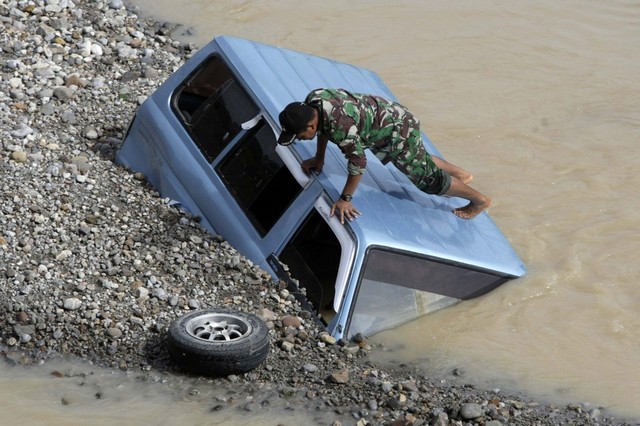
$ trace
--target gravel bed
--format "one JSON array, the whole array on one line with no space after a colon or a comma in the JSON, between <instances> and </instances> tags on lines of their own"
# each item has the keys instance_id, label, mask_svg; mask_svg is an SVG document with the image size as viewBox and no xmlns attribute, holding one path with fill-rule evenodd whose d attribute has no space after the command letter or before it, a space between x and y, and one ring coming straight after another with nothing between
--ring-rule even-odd
<instances>
[{"instance_id":1,"label":"gravel bed","mask_svg":"<svg viewBox=\"0 0 640 426\"><path fill-rule=\"evenodd\" d=\"M372 347L365 341L335 342L278 282L239 254L223 239L209 234L191 216L172 207L138 176L114 164L113 156L138 105L197 49L171 39L175 26L141 19L120 0L95 1L71 0L23 1L5 0L0 3L0 245L0 278L4 288L0 297L0 350L5 361L18 367L62 357L84 360L93 365L131 372L184 389L214 383L229 389L229 395L256 395L253 401L234 408L259 413L266 403L319 413L318 424L347 425L529 425L566 424L595 425L632 424L610 417L603 409L583 404L560 405L465 385L462 377L456 381L428 376L412 367L382 368L367 360ZM166 331L171 321L188 312L214 306L256 313L270 328L271 350L265 363L247 374L216 379L195 377L181 372L170 362L165 347ZM212 411L230 408L233 398L220 397L211 406ZM56 371L62 377L73 373Z\"/></svg>"}]
</instances>

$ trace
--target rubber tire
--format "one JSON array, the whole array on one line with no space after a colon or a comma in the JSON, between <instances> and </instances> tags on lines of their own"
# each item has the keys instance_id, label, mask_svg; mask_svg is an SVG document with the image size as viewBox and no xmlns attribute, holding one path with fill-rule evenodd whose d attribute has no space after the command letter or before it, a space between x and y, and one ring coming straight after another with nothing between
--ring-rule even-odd
<instances>
[{"instance_id":1,"label":"rubber tire","mask_svg":"<svg viewBox=\"0 0 640 426\"><path fill-rule=\"evenodd\" d=\"M210 308L189 313L173 321L168 331L167 342L167 347L170 357L180 368L195 373L211 376L222 376L245 373L255 368L264 362L269 352L269 341L268 328L264 321L252 314L223 308ZM221 318L227 317L248 327L243 332L242 336L230 340L220 341L205 340L197 337L188 331L194 323L201 322L209 315Z\"/></svg>"}]
</instances>

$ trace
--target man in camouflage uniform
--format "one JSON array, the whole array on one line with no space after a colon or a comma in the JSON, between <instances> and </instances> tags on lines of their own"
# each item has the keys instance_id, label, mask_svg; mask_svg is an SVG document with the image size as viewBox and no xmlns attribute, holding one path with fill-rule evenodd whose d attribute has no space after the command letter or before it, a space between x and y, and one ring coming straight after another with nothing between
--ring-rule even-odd
<instances>
[{"instance_id":1,"label":"man in camouflage uniform","mask_svg":"<svg viewBox=\"0 0 640 426\"><path fill-rule=\"evenodd\" d=\"M426 152L420 134L419 121L404 106L378 96L351 93L342 89L316 89L308 94L304 102L292 102L280 114L282 133L277 142L282 145L288 145L297 139L310 140L317 136L317 155L302 162L302 167L307 173L314 169L318 174L322 169L328 140L337 144L347 159L348 178L340 198L332 207L331 215L338 211L343 224L345 215L349 221L361 214L350 202L366 168L366 158L364 150L368 148L385 164L391 162L409 178L417 188L429 194L457 196L468 199L471 203L452 212L463 219L471 219L490 206L491 200L467 185L473 176L462 169Z\"/></svg>"}]
</instances>

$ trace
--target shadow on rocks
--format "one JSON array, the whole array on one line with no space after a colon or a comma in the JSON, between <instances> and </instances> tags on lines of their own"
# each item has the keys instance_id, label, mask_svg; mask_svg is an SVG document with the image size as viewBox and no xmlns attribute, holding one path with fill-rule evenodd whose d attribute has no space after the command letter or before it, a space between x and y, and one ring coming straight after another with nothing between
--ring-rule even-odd
<instances>
[{"instance_id":1,"label":"shadow on rocks","mask_svg":"<svg viewBox=\"0 0 640 426\"><path fill-rule=\"evenodd\" d=\"M102 158L115 162L115 157L117 152L120 148L122 144L122 140L118 138L113 136L109 136L97 142L93 145L92 150L96 153Z\"/></svg>"}]
</instances>

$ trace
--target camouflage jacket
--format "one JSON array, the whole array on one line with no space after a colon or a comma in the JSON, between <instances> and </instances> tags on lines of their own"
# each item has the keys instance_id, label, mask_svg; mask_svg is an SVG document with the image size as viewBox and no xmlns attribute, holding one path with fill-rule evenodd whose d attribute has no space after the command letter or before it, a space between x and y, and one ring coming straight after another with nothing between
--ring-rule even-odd
<instances>
[{"instance_id":1,"label":"camouflage jacket","mask_svg":"<svg viewBox=\"0 0 640 426\"><path fill-rule=\"evenodd\" d=\"M317 89L310 92L304 102L322 112L318 128L318 132L324 135L331 141L337 144L348 161L348 173L354 175L363 174L366 167L366 157L363 149L368 148L375 152L382 148L397 145L406 140L407 133L413 129L405 125L409 123L419 129L419 123L404 106L377 96L351 93L343 89Z\"/></svg>"}]
</instances>

